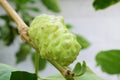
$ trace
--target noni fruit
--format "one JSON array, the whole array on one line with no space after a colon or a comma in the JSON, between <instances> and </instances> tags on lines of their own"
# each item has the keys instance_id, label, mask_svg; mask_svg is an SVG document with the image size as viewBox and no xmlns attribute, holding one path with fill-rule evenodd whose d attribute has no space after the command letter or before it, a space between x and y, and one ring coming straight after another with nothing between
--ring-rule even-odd
<instances>
[{"instance_id":1,"label":"noni fruit","mask_svg":"<svg viewBox=\"0 0 120 80\"><path fill-rule=\"evenodd\" d=\"M32 22L29 29L28 33L30 38L35 45L39 48L40 54L42 57L43 58L47 59L51 61L51 60L56 61L56 63L60 64L62 66L67 66L73 62L75 60L79 53L81 47L79 43L77 42L76 37L76 36L69 31L66 27L64 23L64 21L63 17L60 16L56 17L57 16L42 14L44 15L37 16Z\"/></svg>"}]
</instances>

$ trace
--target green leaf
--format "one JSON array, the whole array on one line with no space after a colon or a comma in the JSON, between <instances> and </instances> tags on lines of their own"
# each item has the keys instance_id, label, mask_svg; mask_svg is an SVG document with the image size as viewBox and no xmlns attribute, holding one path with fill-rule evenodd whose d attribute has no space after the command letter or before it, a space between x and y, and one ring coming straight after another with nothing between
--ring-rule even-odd
<instances>
[{"instance_id":1,"label":"green leaf","mask_svg":"<svg viewBox=\"0 0 120 80\"><path fill-rule=\"evenodd\" d=\"M7 25L3 25L5 26L2 26L0 30L1 34L1 38L7 46L8 42L9 44L8 40L8 37L10 37L9 34L10 34L10 30L8 26Z\"/></svg>"},{"instance_id":2,"label":"green leaf","mask_svg":"<svg viewBox=\"0 0 120 80\"><path fill-rule=\"evenodd\" d=\"M66 26L69 30L70 29L73 27L71 24L66 24Z\"/></svg>"},{"instance_id":3,"label":"green leaf","mask_svg":"<svg viewBox=\"0 0 120 80\"><path fill-rule=\"evenodd\" d=\"M86 71L86 64L84 60L82 66L80 62L79 62L76 64L72 72L76 75L74 76L79 76L83 75Z\"/></svg>"},{"instance_id":4,"label":"green leaf","mask_svg":"<svg viewBox=\"0 0 120 80\"><path fill-rule=\"evenodd\" d=\"M76 34L77 40L81 46L83 48L81 49L88 48L90 45L91 44L87 41L89 40L87 40L83 37L79 35L77 35Z\"/></svg>"},{"instance_id":5,"label":"green leaf","mask_svg":"<svg viewBox=\"0 0 120 80\"><path fill-rule=\"evenodd\" d=\"M10 30L10 34L8 35L7 39L3 40L6 41L6 45L11 45L14 41L18 33L17 28L13 27L12 25L8 25ZM11 37L11 35L12 35L12 36Z\"/></svg>"},{"instance_id":6,"label":"green leaf","mask_svg":"<svg viewBox=\"0 0 120 80\"><path fill-rule=\"evenodd\" d=\"M16 54L16 59L17 59L16 63L19 63L25 60L27 56L30 52L31 50L31 46L26 43L22 43L20 46L19 50Z\"/></svg>"},{"instance_id":7,"label":"green leaf","mask_svg":"<svg viewBox=\"0 0 120 80\"><path fill-rule=\"evenodd\" d=\"M60 12L60 8L58 2L58 0L41 0L44 5L50 10L54 12Z\"/></svg>"},{"instance_id":8,"label":"green leaf","mask_svg":"<svg viewBox=\"0 0 120 80\"><path fill-rule=\"evenodd\" d=\"M4 41L5 45L11 45L13 42L15 38L18 33L16 28L13 27L13 26L8 23L6 24L0 28L1 35L1 39Z\"/></svg>"},{"instance_id":9,"label":"green leaf","mask_svg":"<svg viewBox=\"0 0 120 80\"><path fill-rule=\"evenodd\" d=\"M79 73L80 74L75 75L77 76L80 76L84 74L86 71L86 65L85 61L83 61L81 69Z\"/></svg>"},{"instance_id":10,"label":"green leaf","mask_svg":"<svg viewBox=\"0 0 120 80\"><path fill-rule=\"evenodd\" d=\"M120 0L94 0L93 5L96 10L103 9L104 9L119 2Z\"/></svg>"},{"instance_id":11,"label":"green leaf","mask_svg":"<svg viewBox=\"0 0 120 80\"><path fill-rule=\"evenodd\" d=\"M24 71L16 71L12 72L12 74L10 80L37 80L37 75L33 73L29 73Z\"/></svg>"},{"instance_id":12,"label":"green leaf","mask_svg":"<svg viewBox=\"0 0 120 80\"><path fill-rule=\"evenodd\" d=\"M80 62L78 62L75 66L72 72L76 74L74 75L78 75L81 70L81 66L82 67Z\"/></svg>"},{"instance_id":13,"label":"green leaf","mask_svg":"<svg viewBox=\"0 0 120 80\"><path fill-rule=\"evenodd\" d=\"M88 67L85 73L86 74L81 75L83 76L76 77L76 80L105 80L103 79L102 78L98 76L94 73L93 73ZM49 75L48 80L65 80L65 78L60 74L55 74L57 75L50 76Z\"/></svg>"},{"instance_id":14,"label":"green leaf","mask_svg":"<svg viewBox=\"0 0 120 80\"><path fill-rule=\"evenodd\" d=\"M18 70L14 68L5 64L1 64L0 62L0 80L37 80L37 75L33 73L29 73L24 71L16 71Z\"/></svg>"},{"instance_id":15,"label":"green leaf","mask_svg":"<svg viewBox=\"0 0 120 80\"><path fill-rule=\"evenodd\" d=\"M10 80L11 73L12 71L16 71L17 70L5 64L1 64L0 62L0 80Z\"/></svg>"},{"instance_id":16,"label":"green leaf","mask_svg":"<svg viewBox=\"0 0 120 80\"><path fill-rule=\"evenodd\" d=\"M15 28L16 27L11 24L12 20L8 15L1 15L0 18L4 20L5 20L5 24L1 26L3 27L0 28L0 32L1 36L0 36L3 41L5 44L5 45L9 45L8 46L12 44L13 43L15 38L16 38L16 36L18 33L17 29Z\"/></svg>"},{"instance_id":17,"label":"green leaf","mask_svg":"<svg viewBox=\"0 0 120 80\"><path fill-rule=\"evenodd\" d=\"M102 67L100 68L105 72L109 73L110 74L120 74L120 50L106 50L108 51L103 51L99 52L96 56L96 60L98 65Z\"/></svg>"},{"instance_id":18,"label":"green leaf","mask_svg":"<svg viewBox=\"0 0 120 80\"><path fill-rule=\"evenodd\" d=\"M47 61L39 56L39 71L41 71L45 69L47 62ZM35 54L36 54L38 53L33 53L31 59L32 57L32 61L35 68Z\"/></svg>"}]
</instances>

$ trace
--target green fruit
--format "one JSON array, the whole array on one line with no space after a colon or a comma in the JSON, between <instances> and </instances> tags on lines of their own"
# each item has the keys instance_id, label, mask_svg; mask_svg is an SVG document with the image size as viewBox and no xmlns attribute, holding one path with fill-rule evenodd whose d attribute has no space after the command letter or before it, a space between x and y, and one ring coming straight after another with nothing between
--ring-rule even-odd
<instances>
[{"instance_id":1,"label":"green fruit","mask_svg":"<svg viewBox=\"0 0 120 80\"><path fill-rule=\"evenodd\" d=\"M44 15L37 16L33 21L31 24L28 32L30 37L33 42L33 43L37 45L40 51L40 55L44 58L49 60L53 60L57 62L59 64L63 66L67 66L73 62L75 60L79 53L81 47L79 43L77 42L76 37L75 35L74 35L70 32L69 31L66 27L64 23L64 21L63 17L59 16L57 17L50 15L42 14Z\"/></svg>"}]
</instances>

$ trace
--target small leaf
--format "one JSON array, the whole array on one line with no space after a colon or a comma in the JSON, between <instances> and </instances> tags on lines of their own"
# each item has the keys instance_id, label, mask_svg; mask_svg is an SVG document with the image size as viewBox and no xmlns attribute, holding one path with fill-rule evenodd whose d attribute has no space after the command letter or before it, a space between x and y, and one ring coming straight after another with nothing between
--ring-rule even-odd
<instances>
[{"instance_id":1,"label":"small leaf","mask_svg":"<svg viewBox=\"0 0 120 80\"><path fill-rule=\"evenodd\" d=\"M77 76L79 76L83 75L86 71L86 64L84 60L82 64L81 70Z\"/></svg>"},{"instance_id":2,"label":"small leaf","mask_svg":"<svg viewBox=\"0 0 120 80\"><path fill-rule=\"evenodd\" d=\"M24 71L16 71L12 72L12 74L10 80L37 80L37 75L33 73L29 73Z\"/></svg>"},{"instance_id":3,"label":"small leaf","mask_svg":"<svg viewBox=\"0 0 120 80\"><path fill-rule=\"evenodd\" d=\"M10 45L12 44L17 34L17 29L13 27L13 26L8 23L9 24L4 24L6 25L2 26L0 32L1 30L1 38L4 42L5 44L9 46Z\"/></svg>"},{"instance_id":4,"label":"small leaf","mask_svg":"<svg viewBox=\"0 0 120 80\"><path fill-rule=\"evenodd\" d=\"M82 65L78 62L75 66L74 70L73 68L73 74L74 72L75 76L79 76L83 75L86 71L86 64L84 60Z\"/></svg>"},{"instance_id":5,"label":"small leaf","mask_svg":"<svg viewBox=\"0 0 120 80\"><path fill-rule=\"evenodd\" d=\"M91 45L90 44L88 41L89 40L87 40L83 37L79 35L76 35L77 39L77 40L82 47L82 49L87 48Z\"/></svg>"},{"instance_id":6,"label":"small leaf","mask_svg":"<svg viewBox=\"0 0 120 80\"><path fill-rule=\"evenodd\" d=\"M96 56L96 60L98 65L101 66L102 70L102 71L106 72L110 74L120 74L120 50L106 50L108 51L103 51L99 52Z\"/></svg>"},{"instance_id":7,"label":"small leaf","mask_svg":"<svg viewBox=\"0 0 120 80\"><path fill-rule=\"evenodd\" d=\"M16 69L12 68L12 67L5 64L1 64L0 62L0 80L10 80L11 73L12 71L16 71Z\"/></svg>"},{"instance_id":8,"label":"small leaf","mask_svg":"<svg viewBox=\"0 0 120 80\"><path fill-rule=\"evenodd\" d=\"M103 79L102 78L98 76L94 73L88 68L87 67L85 74L84 74L81 76L76 77L76 80L105 80ZM60 74L56 74L52 76L47 77L50 79L48 80L67 80Z\"/></svg>"},{"instance_id":9,"label":"small leaf","mask_svg":"<svg viewBox=\"0 0 120 80\"><path fill-rule=\"evenodd\" d=\"M50 10L54 12L60 12L59 3L58 5L58 0L41 0L44 5Z\"/></svg>"},{"instance_id":10,"label":"small leaf","mask_svg":"<svg viewBox=\"0 0 120 80\"><path fill-rule=\"evenodd\" d=\"M69 30L70 29L73 27L71 24L66 24L66 26Z\"/></svg>"},{"instance_id":11,"label":"small leaf","mask_svg":"<svg viewBox=\"0 0 120 80\"><path fill-rule=\"evenodd\" d=\"M103 9L104 9L119 2L120 0L94 0L93 5L96 10Z\"/></svg>"},{"instance_id":12,"label":"small leaf","mask_svg":"<svg viewBox=\"0 0 120 80\"><path fill-rule=\"evenodd\" d=\"M79 61L75 66L73 70L73 73L75 73L75 75L78 75L81 70L81 63Z\"/></svg>"},{"instance_id":13,"label":"small leaf","mask_svg":"<svg viewBox=\"0 0 120 80\"><path fill-rule=\"evenodd\" d=\"M39 71L41 71L45 69L47 62L44 58L43 60L39 55ZM33 53L31 59L32 57L32 61L35 68L35 54L37 53Z\"/></svg>"},{"instance_id":14,"label":"small leaf","mask_svg":"<svg viewBox=\"0 0 120 80\"><path fill-rule=\"evenodd\" d=\"M7 25L3 25L5 26L2 26L0 32L1 30L1 38L7 46L8 42L7 40L9 39L7 38L11 36L8 35L10 34L10 30L8 26Z\"/></svg>"},{"instance_id":15,"label":"small leaf","mask_svg":"<svg viewBox=\"0 0 120 80\"><path fill-rule=\"evenodd\" d=\"M16 28L11 24L12 20L8 15L1 15L0 17L1 19L5 20L5 24L3 25L2 26L0 30L0 32L1 36L0 36L3 41L5 44L6 45L8 46L12 44L15 38L18 33Z\"/></svg>"},{"instance_id":16,"label":"small leaf","mask_svg":"<svg viewBox=\"0 0 120 80\"><path fill-rule=\"evenodd\" d=\"M12 25L8 25L10 30L10 32L7 38L8 39L3 40L6 41L6 45L11 45L14 41L18 33L17 28L13 27ZM12 36L11 37L11 35L12 35Z\"/></svg>"},{"instance_id":17,"label":"small leaf","mask_svg":"<svg viewBox=\"0 0 120 80\"><path fill-rule=\"evenodd\" d=\"M27 56L30 52L31 50L31 46L26 43L22 43L20 46L19 50L16 54L16 57L17 61L16 62L17 64L25 60Z\"/></svg>"}]
</instances>

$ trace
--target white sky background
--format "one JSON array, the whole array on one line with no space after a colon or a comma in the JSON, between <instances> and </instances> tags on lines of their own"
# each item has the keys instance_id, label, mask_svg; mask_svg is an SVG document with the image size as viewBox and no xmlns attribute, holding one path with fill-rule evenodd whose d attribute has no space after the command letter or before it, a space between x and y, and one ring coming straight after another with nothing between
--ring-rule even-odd
<instances>
[{"instance_id":1,"label":"white sky background","mask_svg":"<svg viewBox=\"0 0 120 80\"><path fill-rule=\"evenodd\" d=\"M107 80L117 80L117 77L115 76L110 76L100 70L100 67L96 67L95 57L96 53L100 51L100 50L119 49L120 49L120 3L117 4L104 10L96 11L94 9L92 5L93 0L59 0L62 12L58 14L53 13L44 8L42 5L37 5L42 8L43 8L43 12L42 13L64 16L66 24L67 23L69 23L73 25L74 27L71 31L75 33L79 34L85 37L90 41L91 45L89 48L81 51L79 57L78 57L76 62L79 61L85 60L88 66L96 73ZM17 41L11 46L6 48L5 49L4 45L0 45L0 62L4 62L4 63L12 65L22 70L34 71L33 70L33 69L32 62L31 64L29 57L26 62L24 62L18 65L15 65L15 56L13 53L14 51L15 53L18 48L18 44L16 43ZM50 75L57 72L56 69L49 64L46 70L42 71L40 74L44 76L49 75ZM35 16L40 15L38 14L34 14ZM73 67L75 63L72 63L74 64L70 66ZM18 38L19 42L21 41Z\"/></svg>"}]
</instances>

